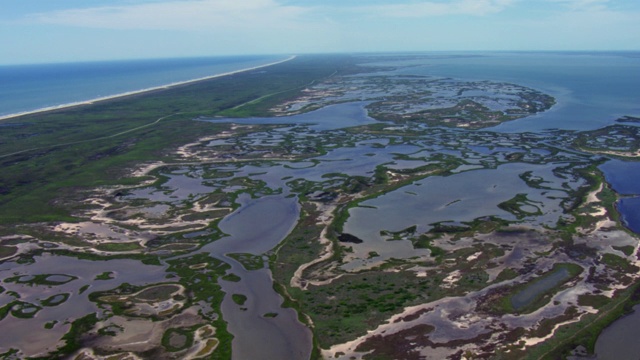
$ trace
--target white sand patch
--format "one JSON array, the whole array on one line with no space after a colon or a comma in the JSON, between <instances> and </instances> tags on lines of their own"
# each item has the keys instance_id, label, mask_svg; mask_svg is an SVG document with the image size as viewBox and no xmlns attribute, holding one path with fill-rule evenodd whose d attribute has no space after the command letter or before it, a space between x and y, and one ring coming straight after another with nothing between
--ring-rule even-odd
<instances>
[{"instance_id":1,"label":"white sand patch","mask_svg":"<svg viewBox=\"0 0 640 360\"><path fill-rule=\"evenodd\" d=\"M461 271L460 270L456 270L452 272L449 275L443 279L442 282L440 286L443 288L451 288L461 279L462 275Z\"/></svg>"},{"instance_id":2,"label":"white sand patch","mask_svg":"<svg viewBox=\"0 0 640 360\"><path fill-rule=\"evenodd\" d=\"M482 254L482 252L477 252L467 257L466 261L471 262L469 261L473 261L479 258Z\"/></svg>"},{"instance_id":3,"label":"white sand patch","mask_svg":"<svg viewBox=\"0 0 640 360\"><path fill-rule=\"evenodd\" d=\"M597 203L600 202L600 201L597 196L602 190L603 188L603 184L601 183L598 189L595 190L589 193L587 197L585 205L593 203Z\"/></svg>"}]
</instances>

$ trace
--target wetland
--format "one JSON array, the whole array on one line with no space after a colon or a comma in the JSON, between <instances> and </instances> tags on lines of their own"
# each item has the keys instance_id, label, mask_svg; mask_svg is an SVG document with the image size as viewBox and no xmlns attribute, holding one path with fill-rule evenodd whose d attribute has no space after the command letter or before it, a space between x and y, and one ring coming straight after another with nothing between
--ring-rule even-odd
<instances>
[{"instance_id":1,"label":"wetland","mask_svg":"<svg viewBox=\"0 0 640 360\"><path fill-rule=\"evenodd\" d=\"M483 56L466 58L422 55L302 56L267 68L107 102L6 120L0 138L0 159L3 163L0 236L0 327L15 330L0 342L1 358L66 357L81 358L283 358L385 359L538 358L568 356L583 348L589 353L606 348L596 344L599 332L639 301L637 188L628 175L638 171L638 136L635 124L588 118L583 128L562 127L556 117L581 103L525 76L521 82L496 75ZM487 73L484 79L455 71L465 59ZM95 137L91 145L79 139Z\"/></svg>"}]
</instances>

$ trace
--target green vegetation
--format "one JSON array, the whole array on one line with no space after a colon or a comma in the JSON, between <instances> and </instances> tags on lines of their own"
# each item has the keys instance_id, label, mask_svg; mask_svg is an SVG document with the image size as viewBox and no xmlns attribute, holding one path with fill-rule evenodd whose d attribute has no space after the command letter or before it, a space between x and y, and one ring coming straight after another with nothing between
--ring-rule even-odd
<instances>
[{"instance_id":1,"label":"green vegetation","mask_svg":"<svg viewBox=\"0 0 640 360\"><path fill-rule=\"evenodd\" d=\"M317 240L323 227L317 224L316 218L320 215L313 204L307 203L303 203L299 220L296 226L289 234L284 241L282 241L274 251L275 255L270 260L270 268L275 279L281 283L289 283L289 281L298 267L319 257L323 247Z\"/></svg>"},{"instance_id":2,"label":"green vegetation","mask_svg":"<svg viewBox=\"0 0 640 360\"><path fill-rule=\"evenodd\" d=\"M97 275L94 279L95 280L110 280L114 278L114 273L111 271L106 271L101 274Z\"/></svg>"},{"instance_id":3,"label":"green vegetation","mask_svg":"<svg viewBox=\"0 0 640 360\"><path fill-rule=\"evenodd\" d=\"M42 307L29 303L21 301L16 300L0 308L0 320L4 319L9 313L13 316L17 318L21 318L26 319L33 318L42 308Z\"/></svg>"},{"instance_id":4,"label":"green vegetation","mask_svg":"<svg viewBox=\"0 0 640 360\"><path fill-rule=\"evenodd\" d=\"M78 279L77 277L69 275L63 274L40 274L36 275L21 275L8 278L3 281L9 283L13 283L26 284L31 286L38 285L47 285L49 286L62 285L72 281Z\"/></svg>"},{"instance_id":5,"label":"green vegetation","mask_svg":"<svg viewBox=\"0 0 640 360\"><path fill-rule=\"evenodd\" d=\"M76 351L82 347L81 338L93 328L98 321L98 319L95 313L91 313L81 318L77 319L72 322L70 330L61 338L65 343L64 345L48 355L48 358L54 358L61 357L66 354L69 354Z\"/></svg>"},{"instance_id":6,"label":"green vegetation","mask_svg":"<svg viewBox=\"0 0 640 360\"><path fill-rule=\"evenodd\" d=\"M55 320L53 321L52 321L45 323L44 328L48 330L53 329L53 328L58 322L59 321Z\"/></svg>"},{"instance_id":7,"label":"green vegetation","mask_svg":"<svg viewBox=\"0 0 640 360\"><path fill-rule=\"evenodd\" d=\"M210 324L216 328L216 338L220 341L211 357L217 359L227 359L231 357L231 341L233 337L227 330L227 324L222 317L220 307L225 294L221 289L217 282L230 269L229 265L209 256L208 254L200 253L184 258L169 261L169 272L175 272L179 277L179 283L189 290L190 294L185 307L189 307L192 304L203 301L211 305L212 313L202 315ZM204 268L192 269L191 266L205 263L208 265Z\"/></svg>"},{"instance_id":8,"label":"green vegetation","mask_svg":"<svg viewBox=\"0 0 640 360\"><path fill-rule=\"evenodd\" d=\"M229 273L221 277L222 280L233 282L238 282L242 279L239 276L233 273Z\"/></svg>"},{"instance_id":9,"label":"green vegetation","mask_svg":"<svg viewBox=\"0 0 640 360\"><path fill-rule=\"evenodd\" d=\"M145 301L162 301L167 300L171 298L173 294L180 290L180 287L175 284L161 284L159 285L151 286L144 289L139 292L135 295L135 299Z\"/></svg>"},{"instance_id":10,"label":"green vegetation","mask_svg":"<svg viewBox=\"0 0 640 360\"><path fill-rule=\"evenodd\" d=\"M61 294L53 295L41 301L41 305L43 306L50 307L57 306L67 301L71 294L67 293L63 293Z\"/></svg>"},{"instance_id":11,"label":"green vegetation","mask_svg":"<svg viewBox=\"0 0 640 360\"><path fill-rule=\"evenodd\" d=\"M435 258L439 263L442 258L446 253L446 251L436 246L432 245L432 241L433 239L425 235L422 235L417 238L411 238L414 248L419 248L426 249L430 250L431 256Z\"/></svg>"},{"instance_id":12,"label":"green vegetation","mask_svg":"<svg viewBox=\"0 0 640 360\"><path fill-rule=\"evenodd\" d=\"M601 262L605 264L609 267L617 271L625 273L635 273L640 270L637 266L631 265L628 260L613 254L607 253L602 255Z\"/></svg>"},{"instance_id":13,"label":"green vegetation","mask_svg":"<svg viewBox=\"0 0 640 360\"><path fill-rule=\"evenodd\" d=\"M603 295L582 294L578 298L578 305L583 306L590 306L596 309L598 309L606 305L611 302L611 299Z\"/></svg>"},{"instance_id":14,"label":"green vegetation","mask_svg":"<svg viewBox=\"0 0 640 360\"><path fill-rule=\"evenodd\" d=\"M633 286L617 293L616 296L607 303L600 306L598 314L587 314L581 317L579 322L569 324L561 327L555 332L553 337L549 340L530 348L526 348L526 352L518 349L507 354L500 354L505 359L544 359L565 358L576 346L580 345L585 346L590 353L593 353L596 340L602 331L609 325L625 314L631 311L634 305L640 303L640 284L634 284Z\"/></svg>"},{"instance_id":15,"label":"green vegetation","mask_svg":"<svg viewBox=\"0 0 640 360\"><path fill-rule=\"evenodd\" d=\"M390 260L375 270L354 274L350 274L334 279L331 283L320 286L309 286L305 292L295 288L287 288L287 293L292 299L291 305L310 316L313 321L314 329L319 345L323 347L343 342L365 333L405 307L433 301L448 296L457 296L485 287L489 276L482 269L492 260L504 252L495 246L486 245L478 247L461 249L442 255L443 261L456 260L455 266L444 271L429 271L426 276L418 277L415 272L408 270L416 264L401 260ZM460 271L460 279L449 287L441 286L444 278L456 270ZM464 262L457 261L477 252L483 252L476 260ZM384 271L391 268L395 271Z\"/></svg>"},{"instance_id":16,"label":"green vegetation","mask_svg":"<svg viewBox=\"0 0 640 360\"><path fill-rule=\"evenodd\" d=\"M504 210L513 214L519 219L523 219L525 217L535 215L542 215L540 208L533 202L527 198L527 194L517 194L515 197L507 201L498 204L498 207Z\"/></svg>"},{"instance_id":17,"label":"green vegetation","mask_svg":"<svg viewBox=\"0 0 640 360\"><path fill-rule=\"evenodd\" d=\"M131 165L152 160L169 160L166 151L202 136L228 128L229 124L214 124L192 120L200 116L246 116L265 115L271 107L296 94L307 84L337 72L348 73L356 70L350 57L301 56L284 64L272 66L262 72L245 72L183 86L66 109L24 116L19 119L25 126L4 128L0 138L0 165L3 169L0 179L2 198L0 202L0 223L7 224L58 220L75 221L69 214L76 200L81 199L82 190L110 184L137 184L141 179L127 178L123 170Z\"/></svg>"},{"instance_id":18,"label":"green vegetation","mask_svg":"<svg viewBox=\"0 0 640 360\"><path fill-rule=\"evenodd\" d=\"M500 272L496 278L495 281L497 283L504 281L510 280L514 279L519 275L518 272L510 268L506 268Z\"/></svg>"},{"instance_id":19,"label":"green vegetation","mask_svg":"<svg viewBox=\"0 0 640 360\"><path fill-rule=\"evenodd\" d=\"M3 258L12 256L17 252L17 248L13 246L10 246L0 245L0 259Z\"/></svg>"},{"instance_id":20,"label":"green vegetation","mask_svg":"<svg viewBox=\"0 0 640 360\"><path fill-rule=\"evenodd\" d=\"M243 267L247 270L258 270L264 268L264 264L265 262L262 256L255 255L251 254L226 254L230 257L241 263Z\"/></svg>"},{"instance_id":21,"label":"green vegetation","mask_svg":"<svg viewBox=\"0 0 640 360\"><path fill-rule=\"evenodd\" d=\"M65 256L74 257L80 259L96 261L100 261L116 259L129 259L140 260L143 264L150 265L155 265L160 266L161 264L158 256L138 253L132 254L121 254L105 255L86 252L74 252L67 250L51 250L50 253L55 254L61 256ZM42 253L42 251L38 251L31 254L38 254Z\"/></svg>"},{"instance_id":22,"label":"green vegetation","mask_svg":"<svg viewBox=\"0 0 640 360\"><path fill-rule=\"evenodd\" d=\"M193 329L189 328L170 328L164 332L161 342L163 347L170 352L175 352L183 350L188 348L192 346L194 338Z\"/></svg>"},{"instance_id":23,"label":"green vegetation","mask_svg":"<svg viewBox=\"0 0 640 360\"><path fill-rule=\"evenodd\" d=\"M581 132L576 138L573 145L577 148L593 152L602 152L611 155L616 155L627 158L634 158L628 155L634 153L640 149L640 131L636 126L619 124L613 125L591 131Z\"/></svg>"},{"instance_id":24,"label":"green vegetation","mask_svg":"<svg viewBox=\"0 0 640 360\"><path fill-rule=\"evenodd\" d=\"M635 249L633 246L629 245L627 246L613 246L614 249L620 251L624 253L625 255L630 256L632 255Z\"/></svg>"},{"instance_id":25,"label":"green vegetation","mask_svg":"<svg viewBox=\"0 0 640 360\"><path fill-rule=\"evenodd\" d=\"M238 305L244 305L247 299L247 298L245 295L241 294L232 294L232 300Z\"/></svg>"},{"instance_id":26,"label":"green vegetation","mask_svg":"<svg viewBox=\"0 0 640 360\"><path fill-rule=\"evenodd\" d=\"M111 252L130 251L140 250L144 248L137 242L126 242L122 243L104 243L96 245L95 248L98 250Z\"/></svg>"},{"instance_id":27,"label":"green vegetation","mask_svg":"<svg viewBox=\"0 0 640 360\"><path fill-rule=\"evenodd\" d=\"M552 295L559 291L563 285L570 281L579 275L584 270L581 266L569 263L555 264L553 268L544 274L535 278L529 282L495 289L489 297L491 299L480 304L481 311L486 311L497 314L514 313L530 313L538 309L547 304L550 300ZM510 274L506 273L505 277Z\"/></svg>"}]
</instances>

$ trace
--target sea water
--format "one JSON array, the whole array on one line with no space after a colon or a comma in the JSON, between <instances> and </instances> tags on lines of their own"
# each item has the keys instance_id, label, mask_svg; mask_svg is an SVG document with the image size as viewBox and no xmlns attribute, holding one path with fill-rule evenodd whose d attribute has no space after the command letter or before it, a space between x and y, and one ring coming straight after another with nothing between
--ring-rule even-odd
<instances>
[{"instance_id":1,"label":"sea water","mask_svg":"<svg viewBox=\"0 0 640 360\"><path fill-rule=\"evenodd\" d=\"M0 66L0 116L26 112L130 92L231 72L263 65L286 59L286 56L263 56L240 56L138 60L22 65Z\"/></svg>"}]
</instances>

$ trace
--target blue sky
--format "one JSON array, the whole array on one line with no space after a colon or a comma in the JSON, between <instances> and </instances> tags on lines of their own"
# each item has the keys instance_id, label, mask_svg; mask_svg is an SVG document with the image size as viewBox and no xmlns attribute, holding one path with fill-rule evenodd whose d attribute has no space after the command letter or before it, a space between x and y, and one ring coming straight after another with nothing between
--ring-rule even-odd
<instances>
[{"instance_id":1,"label":"blue sky","mask_svg":"<svg viewBox=\"0 0 640 360\"><path fill-rule=\"evenodd\" d=\"M8 64L169 57L209 56L243 54L290 54L332 52L493 50L640 50L640 0L407 0L388 1L376 0L55 0L7 0L0 3L0 64Z\"/></svg>"}]
</instances>

